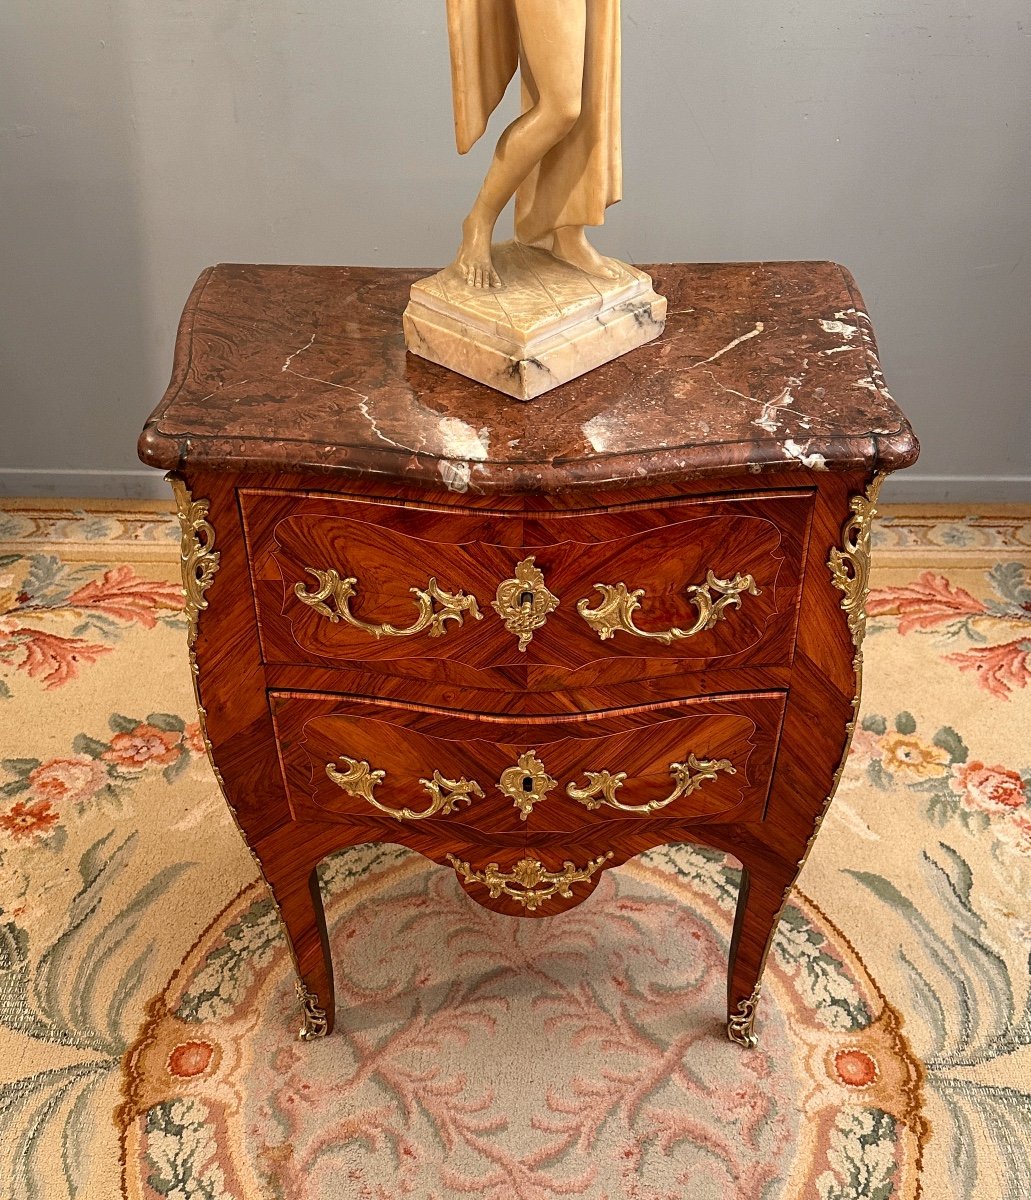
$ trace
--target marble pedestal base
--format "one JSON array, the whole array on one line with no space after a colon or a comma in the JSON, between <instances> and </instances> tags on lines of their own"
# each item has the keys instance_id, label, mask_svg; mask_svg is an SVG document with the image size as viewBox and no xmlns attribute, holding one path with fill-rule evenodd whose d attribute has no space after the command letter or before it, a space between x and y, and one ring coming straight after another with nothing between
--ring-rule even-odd
<instances>
[{"instance_id":1,"label":"marble pedestal base","mask_svg":"<svg viewBox=\"0 0 1031 1200\"><path fill-rule=\"evenodd\" d=\"M495 246L492 257L505 286L490 290L470 288L452 267L414 284L404 318L405 343L411 352L518 399L530 400L656 338L664 330L667 302L654 291L650 276L623 263L621 276L611 281L591 276L537 248L510 242Z\"/></svg>"}]
</instances>

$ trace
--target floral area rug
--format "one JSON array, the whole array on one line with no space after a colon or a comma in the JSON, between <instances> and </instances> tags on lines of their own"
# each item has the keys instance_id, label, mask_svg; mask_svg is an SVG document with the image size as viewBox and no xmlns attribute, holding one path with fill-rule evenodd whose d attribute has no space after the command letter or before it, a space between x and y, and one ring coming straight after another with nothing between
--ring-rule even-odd
<instances>
[{"instance_id":1,"label":"floral area rug","mask_svg":"<svg viewBox=\"0 0 1031 1200\"><path fill-rule=\"evenodd\" d=\"M348 850L323 865L339 998L338 1032L323 1042L301 1044L288 957L268 898L226 812L203 752L192 704L177 569L178 530L167 506L9 504L0 511L0 1191L1 1200L337 1200L345 1198L584 1200L894 1200L913 1196L1025 1200L1031 1193L1031 577L1031 511L892 510L878 525L862 722L839 794L784 916L766 975L757 1051L741 1051L722 1034L725 966L739 872L724 857L687 846L659 849L607 874L588 903L550 920L522 921L492 915L465 898L452 873L391 845Z\"/></svg>"}]
</instances>

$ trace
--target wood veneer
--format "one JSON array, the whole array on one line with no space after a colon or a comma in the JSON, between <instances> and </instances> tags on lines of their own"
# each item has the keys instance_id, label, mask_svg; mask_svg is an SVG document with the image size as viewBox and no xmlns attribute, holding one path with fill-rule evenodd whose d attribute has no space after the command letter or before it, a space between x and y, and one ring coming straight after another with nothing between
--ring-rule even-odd
<instances>
[{"instance_id":1,"label":"wood veneer","mask_svg":"<svg viewBox=\"0 0 1031 1200\"><path fill-rule=\"evenodd\" d=\"M442 657L477 668L539 664L576 667L620 657L684 660L702 668L719 660L728 666L745 661L788 662L791 655L803 553L814 493L800 492L721 502L679 501L585 514L487 515L289 495L243 493L241 500L254 578L263 656L268 663L321 663ZM448 591L460 589L477 598L481 620L465 619L438 638L374 638L344 623L331 623L297 598L295 586L314 587L308 568L334 569L359 581L353 609L364 620L410 626L414 615L411 590L434 578ZM604 643L577 611L576 600L598 605L597 581L622 582L645 593L637 620L642 628L656 630L690 626L696 617L685 586L704 584L709 569L722 579L750 573L759 594L743 597L739 612L698 636L666 645L618 633ZM491 608L498 585L529 555L561 602L523 651Z\"/></svg>"},{"instance_id":2,"label":"wood veneer","mask_svg":"<svg viewBox=\"0 0 1031 1200\"><path fill-rule=\"evenodd\" d=\"M378 767L391 764L377 801L392 808L426 811L429 798L421 780L437 771L447 779L476 781L482 794L438 822L440 835L446 843L450 827L469 824L489 832L582 831L607 817L641 821L649 817L611 808L593 811L568 795L568 786L584 786L586 770L624 771L628 778L616 795L620 803L638 806L660 801L675 793L670 766L694 755L699 761L727 760L732 766L661 809L662 817L702 822L720 816L762 818L785 699L784 693L763 693L626 708L585 714L511 718L338 697L269 693L294 820L365 817L370 813L370 802L333 784L325 769L343 755ZM531 750L555 782L547 795L524 814L514 797L498 788L501 776Z\"/></svg>"}]
</instances>

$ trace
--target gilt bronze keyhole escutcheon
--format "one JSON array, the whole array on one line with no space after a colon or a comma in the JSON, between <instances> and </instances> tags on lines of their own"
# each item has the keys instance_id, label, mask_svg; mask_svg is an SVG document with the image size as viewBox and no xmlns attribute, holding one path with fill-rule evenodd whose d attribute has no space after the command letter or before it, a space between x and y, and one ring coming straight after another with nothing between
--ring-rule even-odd
<instances>
[{"instance_id":1,"label":"gilt bronze keyhole escutcheon","mask_svg":"<svg viewBox=\"0 0 1031 1200\"><path fill-rule=\"evenodd\" d=\"M504 621L506 629L519 638L519 652L525 652L536 631L544 625L549 615L558 607L559 601L545 586L543 573L535 564L534 556L530 556L517 564L513 577L503 581L498 587L496 599L491 605Z\"/></svg>"},{"instance_id":2,"label":"gilt bronze keyhole escutcheon","mask_svg":"<svg viewBox=\"0 0 1031 1200\"><path fill-rule=\"evenodd\" d=\"M523 753L514 765L503 772L497 785L499 791L511 799L520 812L520 819L525 821L533 810L534 806L545 798L549 792L558 786L558 781L551 777L534 751L530 750Z\"/></svg>"}]
</instances>

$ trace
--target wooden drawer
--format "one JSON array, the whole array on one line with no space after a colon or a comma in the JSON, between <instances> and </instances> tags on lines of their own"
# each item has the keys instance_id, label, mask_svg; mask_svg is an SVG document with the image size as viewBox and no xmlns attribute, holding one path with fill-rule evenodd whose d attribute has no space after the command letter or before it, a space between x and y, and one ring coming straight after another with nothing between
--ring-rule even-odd
<instances>
[{"instance_id":1,"label":"wooden drawer","mask_svg":"<svg viewBox=\"0 0 1031 1200\"><path fill-rule=\"evenodd\" d=\"M508 514L357 501L311 495L244 491L241 496L264 658L269 664L333 664L444 659L481 669L519 665L577 667L610 658L669 659L694 667L790 663L812 495L804 492L645 504L601 512Z\"/></svg>"},{"instance_id":2,"label":"wooden drawer","mask_svg":"<svg viewBox=\"0 0 1031 1200\"><path fill-rule=\"evenodd\" d=\"M664 818L698 821L713 819L759 820L762 816L785 704L785 693L772 692L656 704L585 715L527 718L491 717L363 699L274 692L270 698L292 811L298 821L381 817L407 825L430 821L496 832L581 830L600 821Z\"/></svg>"}]
</instances>

